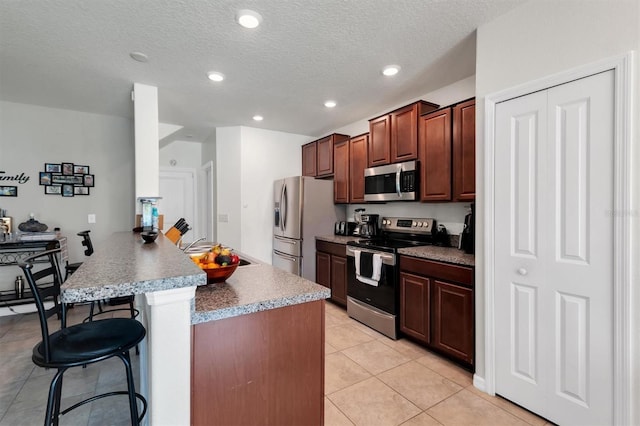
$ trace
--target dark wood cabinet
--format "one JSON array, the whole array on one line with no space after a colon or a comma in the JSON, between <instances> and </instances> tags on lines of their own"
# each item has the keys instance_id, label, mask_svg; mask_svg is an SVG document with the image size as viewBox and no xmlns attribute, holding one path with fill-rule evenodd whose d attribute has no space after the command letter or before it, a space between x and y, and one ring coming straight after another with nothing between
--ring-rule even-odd
<instances>
[{"instance_id":1,"label":"dark wood cabinet","mask_svg":"<svg viewBox=\"0 0 640 426\"><path fill-rule=\"evenodd\" d=\"M344 244L340 244L317 240L316 243L316 282L331 289L331 300L336 303L346 307L347 295L347 290L346 286L347 278L347 271L346 266L347 262L346 255L346 248Z\"/></svg>"},{"instance_id":2,"label":"dark wood cabinet","mask_svg":"<svg viewBox=\"0 0 640 426\"><path fill-rule=\"evenodd\" d=\"M316 142L312 142L302 146L302 176L311 176L315 177L317 174L317 146Z\"/></svg>"},{"instance_id":3,"label":"dark wood cabinet","mask_svg":"<svg viewBox=\"0 0 640 426\"><path fill-rule=\"evenodd\" d=\"M391 120L389 115L383 116L370 120L369 124L370 128L370 137L368 149L368 167L383 165L391 163L390 140L390 122Z\"/></svg>"},{"instance_id":4,"label":"dark wood cabinet","mask_svg":"<svg viewBox=\"0 0 640 426\"><path fill-rule=\"evenodd\" d=\"M423 101L419 101L370 120L369 159L369 167L411 160L418 158L418 116L437 109L438 105Z\"/></svg>"},{"instance_id":5,"label":"dark wood cabinet","mask_svg":"<svg viewBox=\"0 0 640 426\"><path fill-rule=\"evenodd\" d=\"M318 251L316 251L316 283L328 288L331 288L331 258L330 254Z\"/></svg>"},{"instance_id":6,"label":"dark wood cabinet","mask_svg":"<svg viewBox=\"0 0 640 426\"><path fill-rule=\"evenodd\" d=\"M400 327L401 332L423 343L428 347L450 357L471 368L474 366L475 340L474 336L475 320L474 315L473 268L407 256L400 256L400 290L401 294Z\"/></svg>"},{"instance_id":7,"label":"dark wood cabinet","mask_svg":"<svg viewBox=\"0 0 640 426\"><path fill-rule=\"evenodd\" d=\"M393 163L417 159L418 155L418 124L419 104L414 104L400 109L391 113L391 162Z\"/></svg>"},{"instance_id":8,"label":"dark wood cabinet","mask_svg":"<svg viewBox=\"0 0 640 426\"><path fill-rule=\"evenodd\" d=\"M474 325L473 310L473 290L467 288L442 281L435 280L433 284L433 337L431 344L435 348L467 363L472 364L474 351L473 344Z\"/></svg>"},{"instance_id":9,"label":"dark wood cabinet","mask_svg":"<svg viewBox=\"0 0 640 426\"><path fill-rule=\"evenodd\" d=\"M475 200L475 135L475 99L455 105L453 108L453 199L456 201L471 201Z\"/></svg>"},{"instance_id":10,"label":"dark wood cabinet","mask_svg":"<svg viewBox=\"0 0 640 426\"><path fill-rule=\"evenodd\" d=\"M400 330L404 333L424 343L430 343L430 291L431 283L429 278L419 276L407 273L400 273Z\"/></svg>"},{"instance_id":11,"label":"dark wood cabinet","mask_svg":"<svg viewBox=\"0 0 640 426\"><path fill-rule=\"evenodd\" d=\"M328 176L333 175L334 171L333 157L334 153L334 137L335 136L331 135L316 141L317 145L317 176Z\"/></svg>"},{"instance_id":12,"label":"dark wood cabinet","mask_svg":"<svg viewBox=\"0 0 640 426\"><path fill-rule=\"evenodd\" d=\"M369 135L368 133L351 138L349 144L349 201L352 203L364 203L364 171L368 166L368 151Z\"/></svg>"},{"instance_id":13,"label":"dark wood cabinet","mask_svg":"<svg viewBox=\"0 0 640 426\"><path fill-rule=\"evenodd\" d=\"M350 199L349 188L350 190L350 184L349 180L350 176L350 151L349 140L346 140L335 144L333 157L334 165L334 203L349 203Z\"/></svg>"},{"instance_id":14,"label":"dark wood cabinet","mask_svg":"<svg viewBox=\"0 0 640 426\"><path fill-rule=\"evenodd\" d=\"M331 286L332 300L345 307L347 303L347 256L331 255Z\"/></svg>"},{"instance_id":15,"label":"dark wood cabinet","mask_svg":"<svg viewBox=\"0 0 640 426\"><path fill-rule=\"evenodd\" d=\"M320 178L332 177L334 173L334 146L338 143L349 139L349 135L338 134L336 133L306 144L302 146L302 174L305 176L312 176Z\"/></svg>"},{"instance_id":16,"label":"dark wood cabinet","mask_svg":"<svg viewBox=\"0 0 640 426\"><path fill-rule=\"evenodd\" d=\"M451 123L452 111L450 107L420 116L419 131L419 155L421 171L420 194L421 201L451 201L452 187L452 169L451 156L452 149L451 132L452 134Z\"/></svg>"}]
</instances>

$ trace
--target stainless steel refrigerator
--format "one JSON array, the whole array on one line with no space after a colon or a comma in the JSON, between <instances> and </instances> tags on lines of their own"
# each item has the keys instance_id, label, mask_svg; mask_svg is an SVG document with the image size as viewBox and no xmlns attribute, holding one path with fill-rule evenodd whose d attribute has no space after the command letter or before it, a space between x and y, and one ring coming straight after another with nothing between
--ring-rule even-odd
<instances>
[{"instance_id":1,"label":"stainless steel refrigerator","mask_svg":"<svg viewBox=\"0 0 640 426\"><path fill-rule=\"evenodd\" d=\"M345 220L345 206L333 204L333 180L321 180L305 176L297 176L274 181L274 216L272 265L315 282L315 237L319 235L333 235L335 221Z\"/></svg>"}]
</instances>

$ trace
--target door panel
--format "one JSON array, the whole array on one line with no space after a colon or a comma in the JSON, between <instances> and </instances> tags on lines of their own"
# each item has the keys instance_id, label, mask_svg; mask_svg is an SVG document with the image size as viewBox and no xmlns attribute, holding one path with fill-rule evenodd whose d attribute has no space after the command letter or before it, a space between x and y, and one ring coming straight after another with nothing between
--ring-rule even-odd
<instances>
[{"instance_id":1,"label":"door panel","mask_svg":"<svg viewBox=\"0 0 640 426\"><path fill-rule=\"evenodd\" d=\"M613 420L613 339L612 285L613 277L613 133L613 72L606 72L501 103L496 106L495 195L495 223L506 225L496 227L495 270L496 392L559 424L611 424Z\"/></svg>"},{"instance_id":2,"label":"door panel","mask_svg":"<svg viewBox=\"0 0 640 426\"><path fill-rule=\"evenodd\" d=\"M513 344L511 365L513 366L513 374L519 376L519 378L535 385L538 378L537 361L537 355L538 351L537 344L537 291L536 287L512 283L511 290L511 323L514 324L511 337Z\"/></svg>"}]
</instances>

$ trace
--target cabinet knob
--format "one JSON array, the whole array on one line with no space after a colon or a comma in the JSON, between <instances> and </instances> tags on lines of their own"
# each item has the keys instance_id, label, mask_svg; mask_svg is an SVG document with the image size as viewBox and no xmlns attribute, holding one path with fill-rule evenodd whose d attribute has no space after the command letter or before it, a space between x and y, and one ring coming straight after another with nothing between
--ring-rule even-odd
<instances>
[{"instance_id":1,"label":"cabinet knob","mask_svg":"<svg viewBox=\"0 0 640 426\"><path fill-rule=\"evenodd\" d=\"M518 274L524 276L528 274L528 273L527 269L523 268L519 268L517 271Z\"/></svg>"}]
</instances>

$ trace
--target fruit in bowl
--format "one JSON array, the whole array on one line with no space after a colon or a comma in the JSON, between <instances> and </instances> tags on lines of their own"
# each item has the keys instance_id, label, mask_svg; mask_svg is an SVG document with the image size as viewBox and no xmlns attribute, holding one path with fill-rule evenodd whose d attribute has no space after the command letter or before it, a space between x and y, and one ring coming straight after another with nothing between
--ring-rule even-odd
<instances>
[{"instance_id":1,"label":"fruit in bowl","mask_svg":"<svg viewBox=\"0 0 640 426\"><path fill-rule=\"evenodd\" d=\"M223 282L232 275L238 266L239 262L239 257L228 248L224 248L222 245L218 244L205 253L196 254L192 254L191 258L200 268L206 272L208 279L208 283L214 283Z\"/></svg>"}]
</instances>

